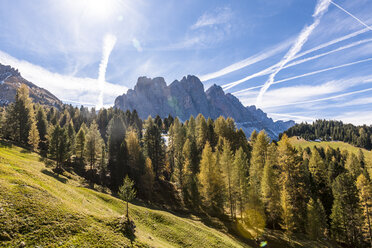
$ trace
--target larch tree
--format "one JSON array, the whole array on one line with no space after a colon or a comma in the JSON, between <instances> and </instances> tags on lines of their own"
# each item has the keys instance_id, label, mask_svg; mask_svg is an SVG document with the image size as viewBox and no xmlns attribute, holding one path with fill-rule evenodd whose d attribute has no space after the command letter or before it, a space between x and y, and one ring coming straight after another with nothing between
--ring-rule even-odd
<instances>
[{"instance_id":1,"label":"larch tree","mask_svg":"<svg viewBox=\"0 0 372 248\"><path fill-rule=\"evenodd\" d=\"M30 131L29 129L28 143L33 151L38 151L39 143L40 139L39 134L35 121L33 120L31 124Z\"/></svg>"},{"instance_id":2,"label":"larch tree","mask_svg":"<svg viewBox=\"0 0 372 248\"><path fill-rule=\"evenodd\" d=\"M208 128L206 120L202 114L199 114L196 119L196 142L199 154L201 154L208 139Z\"/></svg>"},{"instance_id":3,"label":"larch tree","mask_svg":"<svg viewBox=\"0 0 372 248\"><path fill-rule=\"evenodd\" d=\"M171 168L173 175L173 179L176 183L179 188L181 189L184 187L183 182L184 175L183 174L183 159L182 152L183 146L185 142L186 136L186 132L185 128L179 120L178 118L175 118L173 123L170 127L169 134L169 154Z\"/></svg>"},{"instance_id":4,"label":"larch tree","mask_svg":"<svg viewBox=\"0 0 372 248\"><path fill-rule=\"evenodd\" d=\"M48 134L49 140L49 153L52 159L55 159L57 164L56 165L57 169L61 169L63 164L66 160L68 156L67 144L68 140L67 134L65 129L61 128L57 123L57 125L51 128L50 130L50 134Z\"/></svg>"},{"instance_id":5,"label":"larch tree","mask_svg":"<svg viewBox=\"0 0 372 248\"><path fill-rule=\"evenodd\" d=\"M354 178L356 180L357 178L362 172L361 166L357 156L353 153L349 153L347 159L345 163L345 167Z\"/></svg>"},{"instance_id":6,"label":"larch tree","mask_svg":"<svg viewBox=\"0 0 372 248\"><path fill-rule=\"evenodd\" d=\"M267 154L267 150L269 143L269 139L265 131L260 131L255 142L254 141L251 158L250 173L249 171L250 179L250 187L255 191L258 196L261 194L261 181L265 164Z\"/></svg>"},{"instance_id":7,"label":"larch tree","mask_svg":"<svg viewBox=\"0 0 372 248\"><path fill-rule=\"evenodd\" d=\"M372 246L372 225L371 227L372 221L372 185L370 181L363 175L365 174L360 174L357 180L356 184L358 189L360 202L363 212L363 224L362 229L364 240Z\"/></svg>"},{"instance_id":8,"label":"larch tree","mask_svg":"<svg viewBox=\"0 0 372 248\"><path fill-rule=\"evenodd\" d=\"M96 165L100 158L102 151L102 146L103 142L102 138L98 129L98 126L95 121L93 121L90 126L87 133L84 148L84 152L88 162L90 166L90 170L93 170L95 165Z\"/></svg>"},{"instance_id":9,"label":"larch tree","mask_svg":"<svg viewBox=\"0 0 372 248\"><path fill-rule=\"evenodd\" d=\"M138 137L138 134L136 130L137 129L131 128L127 131L125 140L126 139L128 154L128 164L129 170L128 172L129 176L135 180L135 182L139 182L140 178L143 173L145 164L145 160L142 151Z\"/></svg>"},{"instance_id":10,"label":"larch tree","mask_svg":"<svg viewBox=\"0 0 372 248\"><path fill-rule=\"evenodd\" d=\"M296 150L289 141L288 137L284 134L279 144L279 156L278 163L280 171L280 181L282 186L281 195L281 203L283 211L282 220L284 229L289 233L304 232L304 222L306 218L306 212L307 192L304 177L301 166L302 166L301 158L298 154Z\"/></svg>"},{"instance_id":11,"label":"larch tree","mask_svg":"<svg viewBox=\"0 0 372 248\"><path fill-rule=\"evenodd\" d=\"M124 179L122 184L119 188L119 197L126 202L126 214L127 220L129 223L129 202L131 202L136 196L136 191L134 188L134 183L127 175Z\"/></svg>"},{"instance_id":12,"label":"larch tree","mask_svg":"<svg viewBox=\"0 0 372 248\"><path fill-rule=\"evenodd\" d=\"M244 207L247 201L249 182L249 162L247 154L244 152L243 148L239 148L236 152L234 158L234 162L233 160L235 170L233 174L233 180L236 186L236 196L239 207L241 217L243 217Z\"/></svg>"},{"instance_id":13,"label":"larch tree","mask_svg":"<svg viewBox=\"0 0 372 248\"><path fill-rule=\"evenodd\" d=\"M198 180L197 175L199 172L199 166L198 159L196 142L191 138L187 138L182 150L183 159L184 163L183 171L184 178L183 182L184 182L182 190L185 203L192 206L192 207L197 208L199 205L200 198L198 188Z\"/></svg>"},{"instance_id":14,"label":"larch tree","mask_svg":"<svg viewBox=\"0 0 372 248\"><path fill-rule=\"evenodd\" d=\"M237 169L234 167L233 158L233 152L231 151L231 147L229 141L225 139L224 140L223 149L222 153L220 157L220 162L222 170L223 171L225 184L227 188L227 193L231 218L234 218L235 208L234 210L235 205L236 187L236 186L233 181L233 177L234 171Z\"/></svg>"},{"instance_id":15,"label":"larch tree","mask_svg":"<svg viewBox=\"0 0 372 248\"><path fill-rule=\"evenodd\" d=\"M198 176L200 188L199 191L203 199L204 205L213 213L219 215L223 214L224 198L224 189L222 175L219 163L218 153L213 154L212 149L207 141L203 150L200 165L200 172Z\"/></svg>"},{"instance_id":16,"label":"larch tree","mask_svg":"<svg viewBox=\"0 0 372 248\"><path fill-rule=\"evenodd\" d=\"M46 155L46 154L48 147L47 140L48 122L47 123L45 112L42 106L38 106L36 114L36 123L37 129L39 133L39 148L42 154L42 155Z\"/></svg>"},{"instance_id":17,"label":"larch tree","mask_svg":"<svg viewBox=\"0 0 372 248\"><path fill-rule=\"evenodd\" d=\"M325 211L321 202L319 199L315 201L312 197L310 199L307 205L307 211L306 228L306 232L312 240L316 240L321 239L326 236L325 235L327 227L327 220Z\"/></svg>"},{"instance_id":18,"label":"larch tree","mask_svg":"<svg viewBox=\"0 0 372 248\"><path fill-rule=\"evenodd\" d=\"M360 244L361 234L362 219L361 212L361 208L359 200L358 192L353 176L347 172L338 176L333 183L332 188L334 199L332 210L331 218L332 230L333 235L336 240L345 242L352 245L356 246Z\"/></svg>"},{"instance_id":19,"label":"larch tree","mask_svg":"<svg viewBox=\"0 0 372 248\"><path fill-rule=\"evenodd\" d=\"M262 181L261 186L261 193L262 201L265 207L265 212L267 217L267 221L269 225L270 225L275 229L276 224L280 223L280 184L279 180L278 159L278 153L276 145L273 143L271 143L268 148L267 153L267 157L263 171Z\"/></svg>"}]
</instances>

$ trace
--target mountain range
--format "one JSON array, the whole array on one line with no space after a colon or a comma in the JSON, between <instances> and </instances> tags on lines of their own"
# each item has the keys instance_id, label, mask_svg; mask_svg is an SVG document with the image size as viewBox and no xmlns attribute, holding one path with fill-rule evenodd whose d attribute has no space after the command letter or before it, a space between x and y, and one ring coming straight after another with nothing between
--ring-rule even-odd
<instances>
[{"instance_id":1,"label":"mountain range","mask_svg":"<svg viewBox=\"0 0 372 248\"><path fill-rule=\"evenodd\" d=\"M242 128L248 138L253 130L259 131L264 129L272 139L277 139L280 133L295 125L295 121L274 121L270 118L261 110L252 105L245 107L236 97L229 93L226 94L220 86L214 85L205 91L202 83L197 76L188 75L187 77L183 77L181 81L175 80L168 86L162 77L151 78L143 77L139 77L134 89L127 90L127 93L116 98L114 106L123 110L132 110L136 109L141 118L145 118L158 115L163 118L167 117L168 115L177 116L182 120L189 119L192 114L195 118L200 113L207 117L214 119L220 116L231 117L235 120L238 128Z\"/></svg>"},{"instance_id":2,"label":"mountain range","mask_svg":"<svg viewBox=\"0 0 372 248\"><path fill-rule=\"evenodd\" d=\"M14 102L17 88L22 84L26 84L28 86L31 99L36 103L41 103L39 104L53 106L59 108L64 103L55 96L47 90L39 87L34 84L23 78L18 70L8 65L4 65L0 64L0 106L8 105L9 103Z\"/></svg>"}]
</instances>

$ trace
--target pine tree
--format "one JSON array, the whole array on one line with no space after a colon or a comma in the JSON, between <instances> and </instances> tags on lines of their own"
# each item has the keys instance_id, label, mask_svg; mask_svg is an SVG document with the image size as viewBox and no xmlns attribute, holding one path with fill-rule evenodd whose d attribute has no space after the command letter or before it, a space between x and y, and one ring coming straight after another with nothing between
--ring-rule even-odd
<instances>
[{"instance_id":1,"label":"pine tree","mask_svg":"<svg viewBox=\"0 0 372 248\"><path fill-rule=\"evenodd\" d=\"M49 140L49 153L52 159L55 159L57 163L56 168L60 170L61 169L63 164L66 160L68 156L67 145L67 135L65 129L61 128L58 124L50 129L51 130L49 136L48 134Z\"/></svg>"},{"instance_id":2,"label":"pine tree","mask_svg":"<svg viewBox=\"0 0 372 248\"><path fill-rule=\"evenodd\" d=\"M250 173L249 171L250 177L250 184L252 188L256 193L258 195L262 194L261 193L261 181L265 164L268 145L269 145L269 139L265 131L261 131L258 135L256 140L253 145L251 160Z\"/></svg>"},{"instance_id":3,"label":"pine tree","mask_svg":"<svg viewBox=\"0 0 372 248\"><path fill-rule=\"evenodd\" d=\"M95 121L93 121L88 130L85 141L84 150L85 156L90 166L90 170L92 170L99 160L102 152L102 146L103 142L102 138L98 129L98 126Z\"/></svg>"},{"instance_id":4,"label":"pine tree","mask_svg":"<svg viewBox=\"0 0 372 248\"><path fill-rule=\"evenodd\" d=\"M43 107L39 106L37 109L36 118L36 124L40 139L39 143L39 147L43 155L47 155L46 154L48 147L47 140L48 122L47 122L45 113Z\"/></svg>"},{"instance_id":5,"label":"pine tree","mask_svg":"<svg viewBox=\"0 0 372 248\"><path fill-rule=\"evenodd\" d=\"M306 232L312 240L317 240L322 238L326 235L325 234L327 227L326 218L326 214L322 204L320 200L315 201L311 197L307 205L307 211L306 228Z\"/></svg>"},{"instance_id":6,"label":"pine tree","mask_svg":"<svg viewBox=\"0 0 372 248\"><path fill-rule=\"evenodd\" d=\"M184 127L180 122L178 118L175 118L173 123L170 128L169 133L169 151L170 163L172 167L173 177L173 178L176 183L178 187L182 189L184 187L183 182L183 176L184 178L183 171L183 162L182 149L185 142L186 136L186 131Z\"/></svg>"},{"instance_id":7,"label":"pine tree","mask_svg":"<svg viewBox=\"0 0 372 248\"><path fill-rule=\"evenodd\" d=\"M163 171L165 163L165 152L164 141L161 135L160 129L154 122L150 115L145 124L144 129L145 129L143 137L143 144L145 156L149 157L151 159L155 175L155 179L158 180L160 176Z\"/></svg>"},{"instance_id":8,"label":"pine tree","mask_svg":"<svg viewBox=\"0 0 372 248\"><path fill-rule=\"evenodd\" d=\"M76 136L76 146L75 150L76 152L76 156L78 157L81 164L83 163L85 147L85 143L86 137L83 125L79 130Z\"/></svg>"},{"instance_id":9,"label":"pine tree","mask_svg":"<svg viewBox=\"0 0 372 248\"><path fill-rule=\"evenodd\" d=\"M39 143L39 138L40 140L39 134L35 121L32 121L31 127L29 133L28 139L28 143L33 151L38 151Z\"/></svg>"},{"instance_id":10,"label":"pine tree","mask_svg":"<svg viewBox=\"0 0 372 248\"><path fill-rule=\"evenodd\" d=\"M261 186L261 192L262 200L264 204L265 208L265 212L267 217L268 224L275 228L275 225L280 222L280 187L279 180L278 161L278 154L276 145L273 143L271 143L268 148L267 154L267 158L265 162Z\"/></svg>"},{"instance_id":11,"label":"pine tree","mask_svg":"<svg viewBox=\"0 0 372 248\"><path fill-rule=\"evenodd\" d=\"M371 227L372 221L372 185L370 181L362 174L361 173L357 179L357 180L356 184L358 189L360 202L363 212L363 224L362 228L364 239L364 240L372 246L372 225Z\"/></svg>"},{"instance_id":12,"label":"pine tree","mask_svg":"<svg viewBox=\"0 0 372 248\"><path fill-rule=\"evenodd\" d=\"M184 162L183 168L184 182L182 191L183 191L184 200L187 204L197 208L199 205L200 198L198 188L198 180L197 175L199 172L199 167L197 153L197 147L195 142L191 137L191 141L188 137L182 149L183 160Z\"/></svg>"},{"instance_id":13,"label":"pine tree","mask_svg":"<svg viewBox=\"0 0 372 248\"><path fill-rule=\"evenodd\" d=\"M116 114L109 122L107 134L108 134L108 159L109 157L108 165L108 169L110 173L111 181L111 187L114 192L117 192L120 185L121 184L126 173L125 168L127 165L127 161L128 157L126 144L125 139L125 127L122 118Z\"/></svg>"},{"instance_id":14,"label":"pine tree","mask_svg":"<svg viewBox=\"0 0 372 248\"><path fill-rule=\"evenodd\" d=\"M353 177L348 173L343 173L337 177L333 183L332 188L334 199L331 216L332 232L336 240L345 242L350 245L356 246L360 244L361 232L361 209L357 189Z\"/></svg>"}]
</instances>

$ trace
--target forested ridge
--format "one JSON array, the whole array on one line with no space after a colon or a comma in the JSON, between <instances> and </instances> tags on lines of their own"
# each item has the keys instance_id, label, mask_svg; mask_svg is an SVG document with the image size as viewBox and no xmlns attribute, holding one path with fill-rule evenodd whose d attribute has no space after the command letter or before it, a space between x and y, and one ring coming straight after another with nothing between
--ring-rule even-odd
<instances>
[{"instance_id":1,"label":"forested ridge","mask_svg":"<svg viewBox=\"0 0 372 248\"><path fill-rule=\"evenodd\" d=\"M3 109L0 118L1 137L38 152L43 156L54 160L56 165L55 171L59 172L71 167L93 184L98 184L108 188L116 196L126 176L132 179L139 198L156 203L158 202L197 213L204 213L237 223L238 229L248 230L253 237L259 237L266 228L285 231L289 241L293 235L302 234L313 240L332 240L349 247L371 247L372 191L370 177L367 170L371 165L366 162L362 151L356 154L331 148L317 148L295 149L285 133L279 142L271 141L264 131L252 133L249 142L242 130L237 130L233 119L220 117L215 120L204 118L201 114L183 122L170 116L164 119L158 117L141 120L135 111L124 112L114 108L96 110L65 105L59 110L49 107L32 104L28 94L28 88L23 85L18 89L15 102Z\"/></svg>"},{"instance_id":2,"label":"forested ridge","mask_svg":"<svg viewBox=\"0 0 372 248\"><path fill-rule=\"evenodd\" d=\"M297 124L287 130L288 131L283 132L290 137L295 136L299 136L307 140L317 140L317 139L325 141L343 141L352 145L370 150L372 149L372 126L362 125L364 126L355 126L352 124L345 124L341 121L327 120L317 120L311 124L305 123Z\"/></svg>"}]
</instances>

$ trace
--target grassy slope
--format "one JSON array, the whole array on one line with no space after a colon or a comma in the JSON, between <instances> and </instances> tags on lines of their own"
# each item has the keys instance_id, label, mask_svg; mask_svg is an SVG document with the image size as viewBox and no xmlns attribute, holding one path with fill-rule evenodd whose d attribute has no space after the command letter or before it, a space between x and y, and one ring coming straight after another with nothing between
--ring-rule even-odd
<instances>
[{"instance_id":1,"label":"grassy slope","mask_svg":"<svg viewBox=\"0 0 372 248\"><path fill-rule=\"evenodd\" d=\"M57 175L41 161L37 154L29 153L18 147L11 147L0 141L0 247L18 247L21 242L25 243L27 247L123 247L130 246L130 241L120 233L115 230L114 224L124 213L124 203L116 198L106 194L82 187L82 179L75 175L64 172L64 175ZM195 218L182 218L165 211L151 209L136 205L130 204L130 216L134 219L136 226L136 239L133 246L144 247L252 247L242 243L230 235L207 226ZM288 247L287 239L280 231L269 231L265 235L270 247ZM303 236L292 240L295 247L334 247L329 243L310 241ZM249 242L254 248L254 241Z\"/></svg>"},{"instance_id":2,"label":"grassy slope","mask_svg":"<svg viewBox=\"0 0 372 248\"><path fill-rule=\"evenodd\" d=\"M130 241L117 231L112 224L124 213L124 206L123 202L109 195L81 187L80 178L66 173L60 177L56 175L40 161L38 155L33 153L28 153L17 147L5 147L0 144L0 247L17 247L23 241L27 247L85 247L124 247L130 245ZM244 245L226 234L209 227L198 221L185 218L181 218L164 211L150 209L130 204L130 213L136 224L137 228L135 246L156 247L240 247Z\"/></svg>"},{"instance_id":3,"label":"grassy slope","mask_svg":"<svg viewBox=\"0 0 372 248\"><path fill-rule=\"evenodd\" d=\"M303 139L297 139L297 137L291 137L290 139L292 144L297 148L301 147L303 148L316 146L325 148L329 146L335 149L339 148L342 152L342 150L346 150L349 152L355 153L357 155L360 148L356 147L344 142L332 141L327 142L323 142L307 141ZM372 151L369 151L365 149L361 149L363 151L370 175L372 175Z\"/></svg>"}]
</instances>

